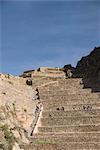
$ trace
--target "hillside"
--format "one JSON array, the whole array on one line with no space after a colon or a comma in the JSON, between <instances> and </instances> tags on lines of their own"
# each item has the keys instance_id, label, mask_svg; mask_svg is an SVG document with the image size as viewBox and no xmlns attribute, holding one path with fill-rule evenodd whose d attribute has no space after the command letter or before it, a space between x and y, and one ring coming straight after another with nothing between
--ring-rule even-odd
<instances>
[{"instance_id":1,"label":"hillside","mask_svg":"<svg viewBox=\"0 0 100 150\"><path fill-rule=\"evenodd\" d=\"M95 47L90 54L84 57L81 57L83 58L79 61L78 62L76 68L76 72L75 70L76 77L81 77L83 78L84 88L91 88L92 90L92 92L100 92L100 47Z\"/></svg>"},{"instance_id":2,"label":"hillside","mask_svg":"<svg viewBox=\"0 0 100 150\"><path fill-rule=\"evenodd\" d=\"M91 77L100 78L100 47L95 47L92 52L88 55L83 57L82 58L80 61L78 61L76 68L78 72L78 73L81 77L85 77L83 76L87 77Z\"/></svg>"},{"instance_id":3,"label":"hillside","mask_svg":"<svg viewBox=\"0 0 100 150\"><path fill-rule=\"evenodd\" d=\"M24 130L28 132L30 129L30 125L32 124L34 116L34 112L36 107L37 101L34 101L35 95L36 93L34 89L30 86L26 85L26 79L20 78L21 77L16 77L9 75L5 74L0 74L0 127L3 128L3 126L8 125L9 129L11 129L11 131L14 135L14 136L19 143L20 140L20 144L22 142L27 143L28 141L28 140L25 136ZM7 150L7 145L5 149ZM1 136L0 140L1 142L1 138L2 138ZM4 143L6 142L5 140Z\"/></svg>"},{"instance_id":4,"label":"hillside","mask_svg":"<svg viewBox=\"0 0 100 150\"><path fill-rule=\"evenodd\" d=\"M77 64L76 69L70 65L66 65L62 68L56 68L42 67L35 70L30 70L24 71L22 75L18 76L14 76L7 74L0 74L0 150L63 150L100 150L100 75L100 47L93 50L88 56L83 57Z\"/></svg>"}]
</instances>

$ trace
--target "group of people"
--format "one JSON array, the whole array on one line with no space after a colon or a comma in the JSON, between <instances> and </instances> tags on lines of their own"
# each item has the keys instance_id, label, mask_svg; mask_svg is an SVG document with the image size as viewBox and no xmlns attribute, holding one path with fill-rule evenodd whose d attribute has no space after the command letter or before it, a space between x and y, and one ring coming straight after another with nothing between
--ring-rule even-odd
<instances>
[{"instance_id":1,"label":"group of people","mask_svg":"<svg viewBox=\"0 0 100 150\"><path fill-rule=\"evenodd\" d=\"M83 106L83 110L91 110L92 108L92 106L88 106L90 105L86 106Z\"/></svg>"},{"instance_id":2,"label":"group of people","mask_svg":"<svg viewBox=\"0 0 100 150\"><path fill-rule=\"evenodd\" d=\"M64 107L63 106L60 108L55 109L58 111L62 110L60 111L64 111Z\"/></svg>"},{"instance_id":3,"label":"group of people","mask_svg":"<svg viewBox=\"0 0 100 150\"><path fill-rule=\"evenodd\" d=\"M38 88L37 87L35 91L37 92L36 95L36 99L34 100L38 99L36 100L40 100L40 97Z\"/></svg>"},{"instance_id":4,"label":"group of people","mask_svg":"<svg viewBox=\"0 0 100 150\"><path fill-rule=\"evenodd\" d=\"M40 97L38 88L36 88L35 92L36 90L36 96L35 100L39 100L36 106L35 113L35 118L40 111L41 111L43 106L41 100L40 102Z\"/></svg>"}]
</instances>

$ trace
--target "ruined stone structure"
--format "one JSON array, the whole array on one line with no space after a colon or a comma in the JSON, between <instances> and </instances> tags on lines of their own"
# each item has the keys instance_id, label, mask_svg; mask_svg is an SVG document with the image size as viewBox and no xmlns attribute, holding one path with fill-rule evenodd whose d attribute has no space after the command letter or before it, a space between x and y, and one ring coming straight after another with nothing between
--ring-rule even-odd
<instances>
[{"instance_id":1,"label":"ruined stone structure","mask_svg":"<svg viewBox=\"0 0 100 150\"><path fill-rule=\"evenodd\" d=\"M100 73L99 69L100 65L100 48L95 48L93 52L89 55L85 57L80 60L75 69L70 65L65 65L64 68L54 68L42 67L36 70L25 71L21 77L16 78L16 79L7 75L6 76L1 74L0 87L1 108L0 113L1 111L0 118L3 124L5 122L9 124L11 128L14 128L13 132L15 132L16 142L19 138L19 149L13 149L16 150L20 150L21 147L24 150L100 150L100 84L99 79ZM70 78L66 78L65 75L69 68L74 74ZM26 83L27 80L29 83L31 78L32 85ZM20 138L16 137L18 132ZM24 129L27 132L25 137ZM8 101L10 105L6 105ZM1 136L3 136L3 132L1 132ZM24 131L19 132L19 129ZM24 134L24 138L20 139L22 138ZM12 105L12 109L10 108Z\"/></svg>"},{"instance_id":2,"label":"ruined stone structure","mask_svg":"<svg viewBox=\"0 0 100 150\"><path fill-rule=\"evenodd\" d=\"M81 77L80 79L76 78L66 79L58 79L57 77L56 81L50 78L45 78L45 80L43 79L44 84L42 84L38 86L40 97L40 99L43 105L43 109L40 115L34 131L32 136L30 138L31 144L27 145L20 146L26 150L41 150L39 149L47 150L45 149L52 150L82 150L84 149L89 150L96 149L94 150L99 150L100 148L100 95L96 93L91 93L91 89L83 89L82 81ZM40 79L37 79L37 83L38 81Z\"/></svg>"},{"instance_id":3,"label":"ruined stone structure","mask_svg":"<svg viewBox=\"0 0 100 150\"><path fill-rule=\"evenodd\" d=\"M38 68L38 69L34 71L30 71L29 69L29 71L25 71L21 76L22 77L30 77L34 78L38 76L41 77L49 77L53 78L51 77L56 78L64 78L65 76L65 74L61 68L54 68L44 67L40 67L42 68Z\"/></svg>"},{"instance_id":4,"label":"ruined stone structure","mask_svg":"<svg viewBox=\"0 0 100 150\"><path fill-rule=\"evenodd\" d=\"M36 75L39 77L34 80L34 85L38 87L40 96L40 100L43 105L43 109L40 115L35 128L31 137L30 138L31 143L28 145L21 145L26 150L41 150L39 149L48 150L85 150L100 150L100 86L98 78L100 74L99 70L100 64L100 48L95 48L89 55L85 57L80 60L75 69L71 65L67 65L62 69L60 71L56 69L41 68L32 76ZM66 73L69 68L74 74L73 78L66 78L68 79L62 78L58 78L58 74L63 71ZM54 75L55 79L49 75ZM94 86L98 92L94 91ZM45 74L44 78L41 77ZM40 75L38 76L39 71ZM57 77L56 75L57 72Z\"/></svg>"}]
</instances>

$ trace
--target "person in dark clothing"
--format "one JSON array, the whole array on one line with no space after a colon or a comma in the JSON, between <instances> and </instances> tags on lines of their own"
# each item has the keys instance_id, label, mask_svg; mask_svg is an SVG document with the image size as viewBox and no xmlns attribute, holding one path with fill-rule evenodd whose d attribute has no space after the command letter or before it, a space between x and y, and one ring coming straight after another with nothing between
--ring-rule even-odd
<instances>
[{"instance_id":1,"label":"person in dark clothing","mask_svg":"<svg viewBox=\"0 0 100 150\"><path fill-rule=\"evenodd\" d=\"M30 78L31 79L27 79L26 82L27 85L32 86L32 79Z\"/></svg>"},{"instance_id":2,"label":"person in dark clothing","mask_svg":"<svg viewBox=\"0 0 100 150\"><path fill-rule=\"evenodd\" d=\"M61 110L64 111L64 107L62 107Z\"/></svg>"},{"instance_id":3,"label":"person in dark clothing","mask_svg":"<svg viewBox=\"0 0 100 150\"><path fill-rule=\"evenodd\" d=\"M40 99L39 92L38 88L36 88L36 93L37 91L36 95L38 100Z\"/></svg>"},{"instance_id":4,"label":"person in dark clothing","mask_svg":"<svg viewBox=\"0 0 100 150\"><path fill-rule=\"evenodd\" d=\"M58 108L55 110L59 111L61 109Z\"/></svg>"}]
</instances>

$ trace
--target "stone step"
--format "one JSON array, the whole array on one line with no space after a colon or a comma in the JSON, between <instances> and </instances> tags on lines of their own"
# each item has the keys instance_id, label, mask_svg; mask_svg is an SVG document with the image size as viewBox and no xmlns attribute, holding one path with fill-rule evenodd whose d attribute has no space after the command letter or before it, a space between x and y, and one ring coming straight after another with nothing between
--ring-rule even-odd
<instances>
[{"instance_id":1,"label":"stone step","mask_svg":"<svg viewBox=\"0 0 100 150\"><path fill-rule=\"evenodd\" d=\"M41 94L43 93L46 94L46 91L50 93L53 93L55 90L55 92L64 91L70 92L71 90L75 91L79 92L77 91L82 92L91 92L91 89L84 89L81 87L76 86L78 87L73 87L69 86L69 87L64 86L66 87L62 86L62 88L59 84L59 86L55 85L57 86L48 87L50 86L46 87L43 87L39 88L40 95Z\"/></svg>"},{"instance_id":2,"label":"stone step","mask_svg":"<svg viewBox=\"0 0 100 150\"><path fill-rule=\"evenodd\" d=\"M94 125L88 124L90 125L81 125L73 126L75 125L71 126L73 125L66 126L68 125L62 126L64 125L60 126L46 126L38 127L38 131L42 133L53 132L59 132L57 133L64 132L77 132L75 133L80 132L100 132L100 125Z\"/></svg>"},{"instance_id":3,"label":"stone step","mask_svg":"<svg viewBox=\"0 0 100 150\"><path fill-rule=\"evenodd\" d=\"M62 95L63 96L56 96L52 97L54 96L51 97L45 96L42 98L40 97L42 102L50 102L48 103L57 102L65 102L63 101L67 102L68 101L69 102L74 101L72 102L77 101L81 101L86 102L90 101L92 103L100 102L100 98L96 97L95 98L91 96L91 97L86 96L82 95L84 96L80 95L75 96L77 95L70 95L66 96Z\"/></svg>"},{"instance_id":4,"label":"stone step","mask_svg":"<svg viewBox=\"0 0 100 150\"><path fill-rule=\"evenodd\" d=\"M80 84L81 81L82 83L82 78L70 78L72 79L67 79L59 80L59 84L68 84L66 83L75 84Z\"/></svg>"},{"instance_id":5,"label":"stone step","mask_svg":"<svg viewBox=\"0 0 100 150\"><path fill-rule=\"evenodd\" d=\"M59 83L59 81L57 85L56 85L58 88L58 89L62 88L67 89L73 87L77 88L78 89L83 89L84 87L84 85L82 85L76 82L77 83L66 82L68 83ZM59 86L60 87L58 87L58 86Z\"/></svg>"},{"instance_id":6,"label":"stone step","mask_svg":"<svg viewBox=\"0 0 100 150\"><path fill-rule=\"evenodd\" d=\"M66 94L65 92L65 95L61 95L63 94L59 95L55 94L57 95L40 95L40 98L43 100L49 100L47 101L52 100L52 102L55 98L56 101L65 100L71 99L69 100L78 99L76 100L81 99L86 100L90 99L99 100L100 102L100 98L96 93L84 94Z\"/></svg>"},{"instance_id":7,"label":"stone step","mask_svg":"<svg viewBox=\"0 0 100 150\"><path fill-rule=\"evenodd\" d=\"M80 136L79 137L77 136L73 137L75 136L69 136L65 135L61 136L57 135L51 136L41 136L41 138L38 134L37 136L34 136L33 139L30 140L35 142L36 141L47 141L51 143L56 142L56 143L63 142L61 143L66 142L88 142L86 143L91 142L100 142L100 137L97 137L83 136L84 137Z\"/></svg>"},{"instance_id":8,"label":"stone step","mask_svg":"<svg viewBox=\"0 0 100 150\"><path fill-rule=\"evenodd\" d=\"M69 89L73 87L76 88L80 89L84 89L83 85L79 84L75 84L69 83L70 84L66 83L61 84L58 82L56 83L54 83L50 85L48 84L49 85L44 85L44 88L40 87L39 89L44 91L47 90L51 90L56 89L54 90L58 89L59 91L60 89L64 90L65 89ZM89 89L91 88L87 88L85 89ZM52 89L52 88L53 88L54 89Z\"/></svg>"},{"instance_id":9,"label":"stone step","mask_svg":"<svg viewBox=\"0 0 100 150\"><path fill-rule=\"evenodd\" d=\"M73 89L74 90L84 91L88 91L91 92L92 91L91 88L83 88L83 86L81 85L73 85L75 86L68 84L70 85L64 84L65 85L61 85L58 83L54 84L56 85L53 84L52 86L48 84L49 85L44 86L44 88L40 87L39 89L40 93L47 91L49 92L58 91L64 91Z\"/></svg>"},{"instance_id":10,"label":"stone step","mask_svg":"<svg viewBox=\"0 0 100 150\"><path fill-rule=\"evenodd\" d=\"M85 110L83 109L88 110L86 109L90 110L95 109L100 109L100 102L96 102L93 100L94 101L90 100L87 101L81 100L82 101L78 100L74 100L72 101L63 101L65 102L61 101L60 103L55 101L53 102L50 101L50 103L48 102L42 102L44 110L56 111L58 107L59 108L64 107L65 112L66 111L73 110Z\"/></svg>"},{"instance_id":11,"label":"stone step","mask_svg":"<svg viewBox=\"0 0 100 150\"><path fill-rule=\"evenodd\" d=\"M23 145L20 145L20 148L23 150L56 150L57 146L57 144L48 143L43 141L39 141L34 143L33 141L33 144L25 145L27 144Z\"/></svg>"},{"instance_id":12,"label":"stone step","mask_svg":"<svg viewBox=\"0 0 100 150\"><path fill-rule=\"evenodd\" d=\"M96 124L100 124L100 116L92 116L94 117L90 116L92 117L88 116L83 116L85 117L71 117L59 118L61 117L57 118L41 118L42 127L43 126L51 126L66 125L79 125L92 124L90 125Z\"/></svg>"},{"instance_id":13,"label":"stone step","mask_svg":"<svg viewBox=\"0 0 100 150\"><path fill-rule=\"evenodd\" d=\"M51 93L46 91L43 93L42 92L40 96L43 97L43 96L46 97L46 96L51 97L56 96L54 97L59 96L82 96L80 95L85 96L91 96L95 98L95 97L99 98L97 94L96 93L92 93L87 91L88 92L84 91L79 92L74 90L65 90L67 91L60 92L56 91L52 92L52 95Z\"/></svg>"},{"instance_id":14,"label":"stone step","mask_svg":"<svg viewBox=\"0 0 100 150\"><path fill-rule=\"evenodd\" d=\"M43 111L42 113L42 117L45 118L46 117L47 118L51 117L49 118L55 117L56 118L60 116L61 117L69 117L78 116L76 117L85 116L100 116L100 109L91 109L91 106L89 110L87 110L87 108L89 105L88 106L84 106L86 110L82 109L84 110L80 110L66 111L61 110L57 111Z\"/></svg>"},{"instance_id":15,"label":"stone step","mask_svg":"<svg viewBox=\"0 0 100 150\"><path fill-rule=\"evenodd\" d=\"M44 86L39 88L40 93L45 93L46 91L50 92L49 91L51 92L56 91L60 91L63 90L61 91L67 90L71 90L72 89L81 91L86 90L91 91L91 89L90 88L86 89L83 89L83 86L78 86L80 85L75 86L69 85L61 85L58 84L50 86L48 85L49 86Z\"/></svg>"},{"instance_id":16,"label":"stone step","mask_svg":"<svg viewBox=\"0 0 100 150\"><path fill-rule=\"evenodd\" d=\"M35 133L34 136L30 137L30 140L36 138L40 138L45 137L43 138L48 138L51 137L49 138L57 137L62 138L63 136L66 137L75 137L73 138L80 137L78 138L83 137L91 137L89 138L93 137L96 138L100 138L100 131L98 132L63 132L57 133L59 132L54 132L40 133Z\"/></svg>"},{"instance_id":17,"label":"stone step","mask_svg":"<svg viewBox=\"0 0 100 150\"><path fill-rule=\"evenodd\" d=\"M62 95L73 94L71 93L76 94L94 94L90 92L92 91L87 90L83 90L82 88L82 90L74 89L68 89L66 90L55 90L51 91L45 90L47 91L42 91L38 92L41 93L39 94L43 96L47 96L51 97L49 96L54 95L55 96L56 95L61 96Z\"/></svg>"},{"instance_id":18,"label":"stone step","mask_svg":"<svg viewBox=\"0 0 100 150\"><path fill-rule=\"evenodd\" d=\"M67 84L72 84L73 86L73 84L77 85L78 84L79 86L82 81L82 79L73 79L75 78L71 79L66 79L68 80L61 78L63 79L57 78L49 78L47 77L43 79L43 77L41 81L41 82L46 81L58 81L60 85L61 84L65 85L64 84L66 85ZM33 81L34 81L34 80L33 79Z\"/></svg>"},{"instance_id":19,"label":"stone step","mask_svg":"<svg viewBox=\"0 0 100 150\"><path fill-rule=\"evenodd\" d=\"M71 142L67 143L58 143L60 144L53 143L55 144L51 143L50 144L45 142L40 141L39 144L37 141L37 144L23 145L21 145L21 149L22 148L25 150L100 150L100 143L96 143L94 142L90 143L86 143L82 142L84 143L76 143L78 142L69 143Z\"/></svg>"},{"instance_id":20,"label":"stone step","mask_svg":"<svg viewBox=\"0 0 100 150\"><path fill-rule=\"evenodd\" d=\"M66 84L75 85L82 85L79 83L82 83L82 79L76 80L78 79L66 79L68 80L64 79L57 79L57 81L58 81L60 85L68 85Z\"/></svg>"}]
</instances>

